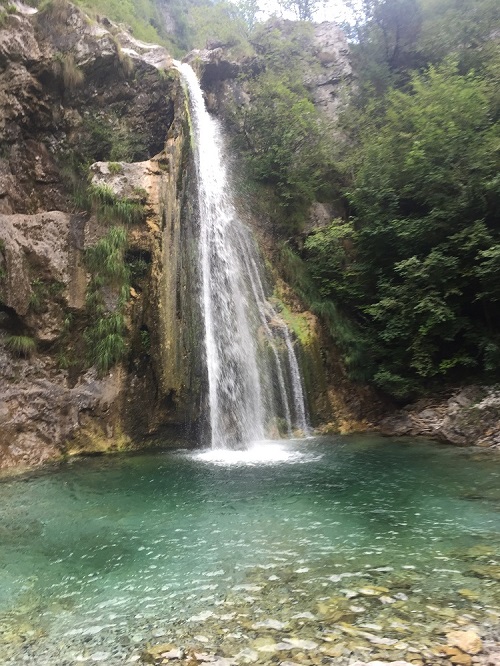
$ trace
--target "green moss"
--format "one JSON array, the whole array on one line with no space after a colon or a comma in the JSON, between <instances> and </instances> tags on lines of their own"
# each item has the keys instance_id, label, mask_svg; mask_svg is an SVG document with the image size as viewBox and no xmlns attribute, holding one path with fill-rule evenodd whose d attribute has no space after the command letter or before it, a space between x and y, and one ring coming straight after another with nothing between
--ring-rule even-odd
<instances>
[{"instance_id":1,"label":"green moss","mask_svg":"<svg viewBox=\"0 0 500 666\"><path fill-rule=\"evenodd\" d=\"M369 341L364 331L340 311L336 304L330 300L324 300L313 282L304 261L285 243L281 249L279 257L280 272L311 312L320 317L325 324L333 340L340 348L350 378L356 381L367 381L373 370L372 363L368 354Z\"/></svg>"},{"instance_id":2,"label":"green moss","mask_svg":"<svg viewBox=\"0 0 500 666\"><path fill-rule=\"evenodd\" d=\"M133 447L130 438L124 434L120 427L115 427L113 436L109 437L107 433L102 426L95 422L91 422L83 428L79 428L76 435L66 445L66 455L70 456L90 454L102 454L118 452L129 450Z\"/></svg>"},{"instance_id":3,"label":"green moss","mask_svg":"<svg viewBox=\"0 0 500 666\"><path fill-rule=\"evenodd\" d=\"M165 81L169 81L173 82L179 78L179 74L176 70L171 68L169 69L160 68L159 70L158 68L158 74L160 79Z\"/></svg>"},{"instance_id":4,"label":"green moss","mask_svg":"<svg viewBox=\"0 0 500 666\"><path fill-rule=\"evenodd\" d=\"M31 281L31 292L29 302L29 306L33 312L38 313L43 312L46 305L47 301L56 299L66 287L63 283L56 280L44 280L36 278Z\"/></svg>"},{"instance_id":5,"label":"green moss","mask_svg":"<svg viewBox=\"0 0 500 666\"><path fill-rule=\"evenodd\" d=\"M13 5L7 2L2 6L0 6L0 28L4 26L9 15L16 12L16 7Z\"/></svg>"},{"instance_id":6,"label":"green moss","mask_svg":"<svg viewBox=\"0 0 500 666\"><path fill-rule=\"evenodd\" d=\"M82 133L85 139L81 149L83 161L91 163L95 161L130 162L140 161L149 158L146 134L130 131L126 124L126 118L119 117L112 113L97 117L88 115L83 118Z\"/></svg>"},{"instance_id":7,"label":"green moss","mask_svg":"<svg viewBox=\"0 0 500 666\"><path fill-rule=\"evenodd\" d=\"M302 313L295 313L280 299L276 292L275 293L272 300L274 305L289 328L293 333L303 348L311 343L313 335L311 329L310 323L306 315Z\"/></svg>"}]
</instances>

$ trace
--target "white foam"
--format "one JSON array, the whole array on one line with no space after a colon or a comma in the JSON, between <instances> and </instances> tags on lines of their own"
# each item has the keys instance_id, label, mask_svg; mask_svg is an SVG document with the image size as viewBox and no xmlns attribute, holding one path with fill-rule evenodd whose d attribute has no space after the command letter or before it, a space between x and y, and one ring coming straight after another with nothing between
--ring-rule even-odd
<instances>
[{"instance_id":1,"label":"white foam","mask_svg":"<svg viewBox=\"0 0 500 666\"><path fill-rule=\"evenodd\" d=\"M292 450L283 443L269 440L262 441L253 443L248 449L240 450L218 449L217 448L205 450L198 453L192 454L193 458L200 461L217 465L227 466L236 465L255 465L285 463L309 462L318 458L306 452Z\"/></svg>"}]
</instances>

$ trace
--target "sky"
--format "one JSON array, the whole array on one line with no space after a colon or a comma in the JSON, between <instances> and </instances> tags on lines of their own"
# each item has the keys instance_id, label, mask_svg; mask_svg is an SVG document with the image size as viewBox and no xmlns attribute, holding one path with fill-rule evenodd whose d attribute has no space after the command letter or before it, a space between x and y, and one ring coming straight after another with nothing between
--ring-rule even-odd
<instances>
[{"instance_id":1,"label":"sky","mask_svg":"<svg viewBox=\"0 0 500 666\"><path fill-rule=\"evenodd\" d=\"M314 18L315 22L328 21L334 21L338 23L348 20L353 17L341 0L327 0L321 4L321 6ZM260 5L262 13L259 19L274 13L279 15L283 13L275 0L261 0ZM294 13L282 14L287 18L295 18Z\"/></svg>"}]
</instances>

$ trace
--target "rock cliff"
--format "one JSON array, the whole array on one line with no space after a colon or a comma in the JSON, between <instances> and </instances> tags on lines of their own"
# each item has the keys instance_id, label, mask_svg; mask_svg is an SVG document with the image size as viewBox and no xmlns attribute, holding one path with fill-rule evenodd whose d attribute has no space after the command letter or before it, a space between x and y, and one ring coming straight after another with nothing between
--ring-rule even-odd
<instances>
[{"instance_id":1,"label":"rock cliff","mask_svg":"<svg viewBox=\"0 0 500 666\"><path fill-rule=\"evenodd\" d=\"M190 156L187 115L179 80L165 49L140 42L106 19L95 22L65 0L54 0L40 13L17 2L0 26L0 357L0 467L38 463L64 454L128 448L146 437L168 432L172 443L185 435L186 425L198 426L203 375L196 349L198 318L188 259L195 233L188 197ZM90 333L100 321L117 312L121 318L124 350L119 363L102 373L88 362ZM88 252L118 227L125 228L126 242L121 252L127 278L125 298L116 284L88 268ZM90 309L90 297L99 297L99 309Z\"/></svg>"}]
</instances>

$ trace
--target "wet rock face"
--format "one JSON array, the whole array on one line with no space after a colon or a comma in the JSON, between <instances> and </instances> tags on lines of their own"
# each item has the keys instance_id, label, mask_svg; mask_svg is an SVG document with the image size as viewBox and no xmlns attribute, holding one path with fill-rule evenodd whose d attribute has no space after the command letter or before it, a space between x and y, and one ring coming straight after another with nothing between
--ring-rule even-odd
<instances>
[{"instance_id":1,"label":"wet rock face","mask_svg":"<svg viewBox=\"0 0 500 666\"><path fill-rule=\"evenodd\" d=\"M22 6L0 26L0 358L0 468L36 464L66 453L105 451L131 446L131 435L141 439L160 430L167 423L175 432L181 428L199 395L186 378L186 361L191 353L186 337L194 334L188 326L178 336L182 368L165 379L160 341L152 333L160 317L160 293L169 288L175 299L181 288L174 280L181 270L176 263L167 279L160 268L165 245L180 243L187 232L173 232L181 223L180 208L185 196L187 155L183 125L186 120L178 76L171 69L171 58L162 47L142 43L108 21L92 22L75 6L61 2L42 12ZM127 261L146 266L135 280L124 312L128 361L101 377L87 365L85 335L90 319L86 303L88 276L83 253L110 230L108 222L84 211L76 213L71 190L78 175L75 164L112 160L94 168L95 183L112 187L118 198L136 202L146 209L145 220L128 225Z\"/></svg>"},{"instance_id":2,"label":"wet rock face","mask_svg":"<svg viewBox=\"0 0 500 666\"><path fill-rule=\"evenodd\" d=\"M423 400L409 406L382 420L380 427L382 434L400 436L405 435L430 437L448 443L460 446L476 446L500 449L500 392L493 387L470 386L455 392L449 399L428 401Z\"/></svg>"},{"instance_id":3,"label":"wet rock face","mask_svg":"<svg viewBox=\"0 0 500 666\"><path fill-rule=\"evenodd\" d=\"M89 414L96 429L95 442L88 442L80 450L84 452L104 451L122 447L126 442L119 438L109 418L114 402L119 396L121 385L119 373L99 380L92 371L83 376L73 388L68 388L67 371L56 370L52 365L50 357L42 356L28 361L21 358L14 358L1 348L0 359L2 366L2 389L0 401L0 470L4 468L35 465L60 457L62 453L79 453L78 444L65 444L73 436L81 432L88 424Z\"/></svg>"},{"instance_id":4,"label":"wet rock face","mask_svg":"<svg viewBox=\"0 0 500 666\"><path fill-rule=\"evenodd\" d=\"M41 463L66 451L66 441L88 424L86 420L90 414L102 430L108 430L110 448L115 445L113 441L118 407L114 403L119 396L121 387L120 372L99 379L93 371L86 372L70 381L69 371L62 369L58 358L71 343L65 338L64 331L69 317L84 316L86 277L83 257L85 216L54 211L32 215L0 215L0 254L2 269L0 283L0 386L0 468Z\"/></svg>"}]
</instances>

